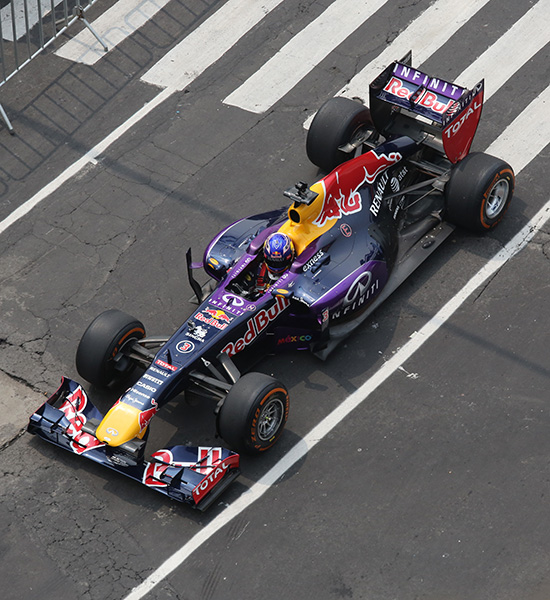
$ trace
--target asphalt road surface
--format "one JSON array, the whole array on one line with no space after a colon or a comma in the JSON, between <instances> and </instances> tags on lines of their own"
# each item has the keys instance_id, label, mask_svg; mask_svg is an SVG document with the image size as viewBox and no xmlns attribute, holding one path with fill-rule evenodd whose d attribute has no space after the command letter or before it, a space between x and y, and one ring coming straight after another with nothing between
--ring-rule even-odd
<instances>
[{"instance_id":1,"label":"asphalt road surface","mask_svg":"<svg viewBox=\"0 0 550 600\"><path fill-rule=\"evenodd\" d=\"M0 367L1 397L0 572L3 599L132 599L233 600L295 598L466 600L547 600L550 596L550 437L548 326L550 315L550 227L544 219L529 224L550 199L548 88L550 79L549 32L539 24L550 19L549 0L470 0L464 3L382 0L359 6L328 0L237 1L173 0L92 65L55 55L67 36L2 87L0 99L16 130L14 138L0 127ZM150 335L170 333L192 312L184 255L190 245L196 258L220 228L240 217L285 205L282 191L300 179L312 183L320 174L306 159L304 122L330 95L367 95L360 82L381 62L401 58L403 44L413 48L414 64L431 73L471 86L482 69L488 95L473 150L490 149L511 162L517 173L515 199L501 226L483 238L459 230L325 363L303 352L264 360L257 369L281 378L291 391L291 414L282 440L266 457L242 460L243 475L206 514L197 513L131 481L22 433L28 416L58 384L61 375L77 378L73 355L85 326L101 311L115 306L143 320ZM150 447L189 442L216 443L212 406L181 399L166 406L152 424ZM536 235L466 298L416 351L399 359L407 343L525 226ZM324 419L330 424L302 458L287 468L279 462ZM357 390L365 391L357 407L342 419L332 413ZM104 409L117 398L91 388L92 399ZM99 1L88 17L103 15L115 3ZM388 377L380 378L381 369L392 359L398 364ZM272 466L279 475L270 485L263 485Z\"/></svg>"}]
</instances>

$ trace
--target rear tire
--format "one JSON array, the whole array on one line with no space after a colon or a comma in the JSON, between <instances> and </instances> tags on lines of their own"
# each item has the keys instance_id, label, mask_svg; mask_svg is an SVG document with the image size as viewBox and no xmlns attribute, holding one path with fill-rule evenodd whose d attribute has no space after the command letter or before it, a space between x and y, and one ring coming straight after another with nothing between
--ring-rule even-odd
<instances>
[{"instance_id":1,"label":"rear tire","mask_svg":"<svg viewBox=\"0 0 550 600\"><path fill-rule=\"evenodd\" d=\"M306 146L307 155L310 161L324 171L329 172L342 163L352 158L353 154L343 152L337 148L356 139L359 134L374 130L369 108L358 102L344 97L335 97L330 99L319 109L312 122L307 135Z\"/></svg>"},{"instance_id":2,"label":"rear tire","mask_svg":"<svg viewBox=\"0 0 550 600\"><path fill-rule=\"evenodd\" d=\"M288 417L289 407L289 397L286 388L277 380L267 375L255 372L244 374L233 386L226 397L218 415L218 433L229 445L234 450L251 454L258 454L270 448L277 442L283 431Z\"/></svg>"},{"instance_id":3,"label":"rear tire","mask_svg":"<svg viewBox=\"0 0 550 600\"><path fill-rule=\"evenodd\" d=\"M76 368L81 377L100 388L125 381L135 368L135 363L121 353L122 347L133 341L141 339L145 336L145 330L143 324L133 317L119 310L113 309L102 313L95 318L83 334L76 353Z\"/></svg>"},{"instance_id":4,"label":"rear tire","mask_svg":"<svg viewBox=\"0 0 550 600\"><path fill-rule=\"evenodd\" d=\"M446 219L454 224L476 232L484 232L496 227L506 213L512 198L515 182L514 172L509 164L502 160L483 153L472 153L454 166L452 170L450 179L445 188L446 210Z\"/></svg>"}]
</instances>

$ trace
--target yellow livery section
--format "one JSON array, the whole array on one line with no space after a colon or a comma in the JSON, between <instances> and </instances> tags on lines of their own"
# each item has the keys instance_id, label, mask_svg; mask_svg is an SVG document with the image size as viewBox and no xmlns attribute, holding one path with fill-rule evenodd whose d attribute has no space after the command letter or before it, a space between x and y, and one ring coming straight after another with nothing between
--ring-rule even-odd
<instances>
[{"instance_id":1,"label":"yellow livery section","mask_svg":"<svg viewBox=\"0 0 550 600\"><path fill-rule=\"evenodd\" d=\"M95 435L98 440L106 443L111 446L116 447L136 437L143 437L146 427L141 434L140 417L141 411L137 408L129 405L122 402L118 402L109 410L97 428Z\"/></svg>"},{"instance_id":2,"label":"yellow livery section","mask_svg":"<svg viewBox=\"0 0 550 600\"><path fill-rule=\"evenodd\" d=\"M322 211L324 204L326 191L324 181L320 180L309 187L310 190L318 194L317 198L309 205L304 204L294 205L290 207L288 212L289 220L285 221L278 231L289 235L292 240L296 250L296 255L300 255L303 250L311 243L321 235L330 229L336 222L336 218L327 220L323 225L319 226L315 222Z\"/></svg>"}]
</instances>

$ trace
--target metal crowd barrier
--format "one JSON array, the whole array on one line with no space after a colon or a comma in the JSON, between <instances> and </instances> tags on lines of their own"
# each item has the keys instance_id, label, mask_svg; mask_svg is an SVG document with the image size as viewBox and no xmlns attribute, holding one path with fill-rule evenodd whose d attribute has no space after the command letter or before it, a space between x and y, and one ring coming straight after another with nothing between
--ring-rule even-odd
<instances>
[{"instance_id":1,"label":"metal crowd barrier","mask_svg":"<svg viewBox=\"0 0 550 600\"><path fill-rule=\"evenodd\" d=\"M98 0L0 0L0 76L0 87L12 77L50 44L77 20L83 21L107 52L107 47L85 18L85 12ZM0 116L13 136L14 130L4 109L0 102Z\"/></svg>"}]
</instances>

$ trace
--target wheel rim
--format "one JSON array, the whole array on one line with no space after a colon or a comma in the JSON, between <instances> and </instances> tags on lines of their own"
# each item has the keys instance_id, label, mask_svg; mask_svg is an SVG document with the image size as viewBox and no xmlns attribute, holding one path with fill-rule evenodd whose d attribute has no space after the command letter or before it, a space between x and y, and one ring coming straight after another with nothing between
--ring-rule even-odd
<instances>
[{"instance_id":1,"label":"wheel rim","mask_svg":"<svg viewBox=\"0 0 550 600\"><path fill-rule=\"evenodd\" d=\"M509 182L505 179L501 179L492 187L489 193L486 204L485 212L488 219L493 219L498 216L506 204L509 192Z\"/></svg>"},{"instance_id":2,"label":"wheel rim","mask_svg":"<svg viewBox=\"0 0 550 600\"><path fill-rule=\"evenodd\" d=\"M257 431L259 439L264 442L270 440L277 432L284 418L284 405L280 398L272 398L262 409L257 424Z\"/></svg>"}]
</instances>

